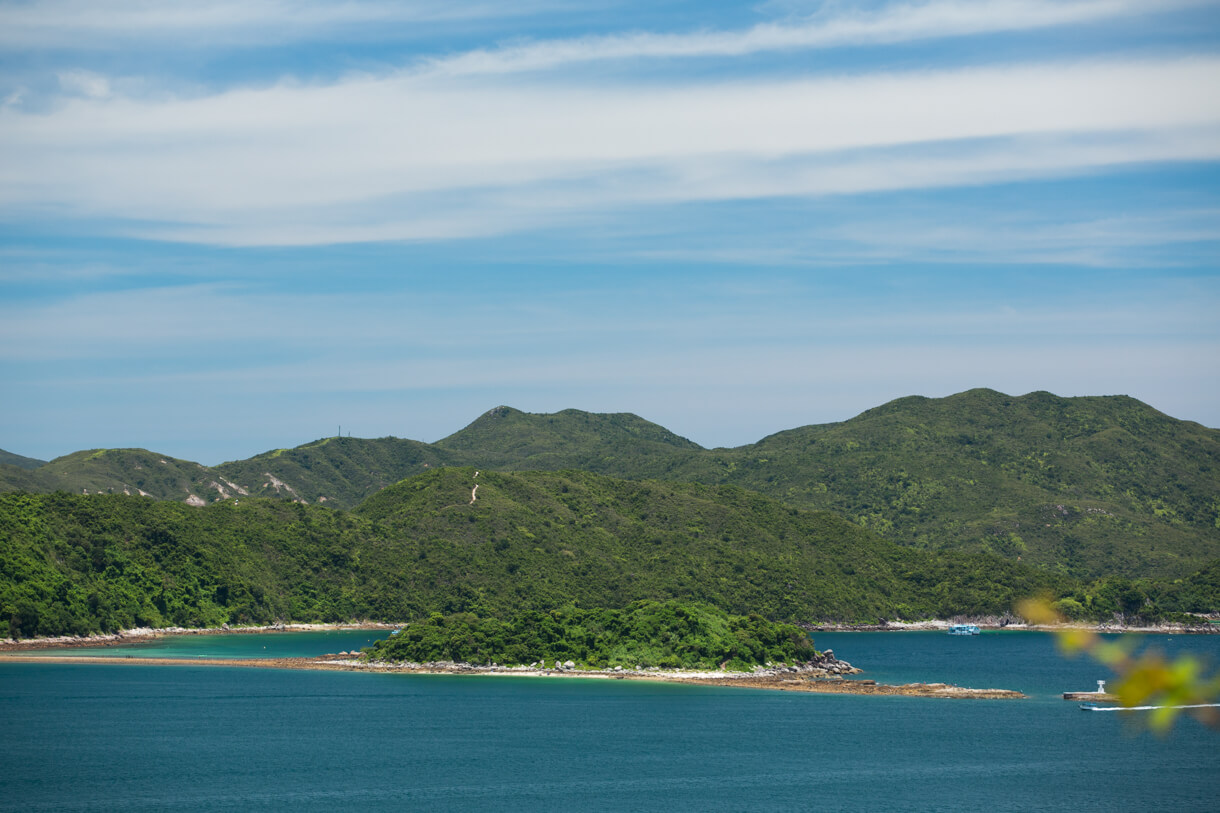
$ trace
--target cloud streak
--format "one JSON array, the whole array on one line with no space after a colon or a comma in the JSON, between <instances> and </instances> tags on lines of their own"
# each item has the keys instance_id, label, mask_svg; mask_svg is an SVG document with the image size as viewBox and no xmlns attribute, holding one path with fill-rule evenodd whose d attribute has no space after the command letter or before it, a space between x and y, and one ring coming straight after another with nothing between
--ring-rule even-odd
<instances>
[{"instance_id":1,"label":"cloud streak","mask_svg":"<svg viewBox=\"0 0 1220 813\"><path fill-rule=\"evenodd\" d=\"M299 244L475 236L555 225L574 215L648 204L790 196L819 196L1022 180L1146 162L1220 159L1220 104L1209 89L1220 86L1220 57L1043 63L837 78L705 82L659 85L453 81L404 76L351 78L336 83L233 90L198 99L76 98L45 114L0 108L0 151L20 158L0 166L0 211L13 220L32 210L83 218L110 217L163 225L127 226L128 233L163 239L238 245Z\"/></svg>"},{"instance_id":2,"label":"cloud streak","mask_svg":"<svg viewBox=\"0 0 1220 813\"><path fill-rule=\"evenodd\" d=\"M1023 31L1082 24L1149 14L1152 10L1147 3L1130 0L1078 0L1074 2L1049 2L1045 0L936 0L923 3L893 3L871 10L833 5L798 21L768 22L744 30L687 32L666 34L637 32L550 41L479 50L431 60L424 69L443 75L463 76L549 70L586 63L615 60L739 57L762 53L869 45L884 45L921 40ZM1161 12L1203 4L1204 0L1163 0L1154 11Z\"/></svg>"},{"instance_id":3,"label":"cloud streak","mask_svg":"<svg viewBox=\"0 0 1220 813\"><path fill-rule=\"evenodd\" d=\"M360 433L439 437L498 402L542 412L569 407L637 412L703 442L738 443L805 422L839 420L901 394L941 395L975 386L1078 394L1126 391L1174 414L1215 423L1217 388L1220 102L1215 0L890 0L741 6L672 4L439 3L434 0L204 0L200 2L0 0L0 224L0 365L10 448L30 455L105 444L150 446L189 458L243 457L268 445L292 445L342 423Z\"/></svg>"},{"instance_id":4,"label":"cloud streak","mask_svg":"<svg viewBox=\"0 0 1220 813\"><path fill-rule=\"evenodd\" d=\"M671 58L739 57L758 53L883 44L1089 24L1205 5L1211 0L1160 0L1155 9L1137 0L931 0L927 2L895 2L868 9L829 3L810 15L762 23L744 29L698 30L673 33L638 31L505 45L422 59L421 70L457 75L547 70L596 61ZM193 3L164 3L153 0L114 0L103 5L87 0L37 0L0 6L0 46L15 50L46 48L109 49L132 44L172 41L176 47L200 49L224 45L250 46L346 36L377 40L413 36L410 26L526 16L565 6L557 3L438 2L434 0L349 0L339 3L316 0L209 0Z\"/></svg>"}]
</instances>

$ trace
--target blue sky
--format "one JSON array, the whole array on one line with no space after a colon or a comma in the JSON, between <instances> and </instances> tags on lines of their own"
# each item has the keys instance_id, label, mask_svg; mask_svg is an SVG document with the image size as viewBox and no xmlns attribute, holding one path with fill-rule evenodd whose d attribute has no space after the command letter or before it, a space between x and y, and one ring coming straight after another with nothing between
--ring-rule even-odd
<instances>
[{"instance_id":1,"label":"blue sky","mask_svg":"<svg viewBox=\"0 0 1220 813\"><path fill-rule=\"evenodd\" d=\"M0 0L0 448L45 459L88 447L143 447L210 465L343 432L436 441L500 403L539 413L569 408L636 413L706 446L739 445L789 427L840 420L905 394L941 396L974 387L1077 395L1130 394L1173 416L1220 427L1220 1L1194 0L936 0L897 2L376 2Z\"/></svg>"}]
</instances>

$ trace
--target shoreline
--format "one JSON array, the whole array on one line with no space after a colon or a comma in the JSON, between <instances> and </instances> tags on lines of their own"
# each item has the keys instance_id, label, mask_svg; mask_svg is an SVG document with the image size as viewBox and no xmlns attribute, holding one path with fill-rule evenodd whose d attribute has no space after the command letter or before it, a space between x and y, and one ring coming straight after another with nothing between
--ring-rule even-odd
<instances>
[{"instance_id":1,"label":"shoreline","mask_svg":"<svg viewBox=\"0 0 1220 813\"><path fill-rule=\"evenodd\" d=\"M1017 691L1001 689L974 689L939 683L917 683L897 685L878 684L874 681L812 676L800 677L798 673L783 671L762 673L654 671L563 670L510 667L478 667L465 664L446 666L411 664L369 663L341 655L330 655L310 658L194 659L179 658L59 656L26 656L8 653L0 655L0 663L48 664L270 668L321 671L342 671L371 673L487 677L518 677L542 679L574 679L629 680L825 694L912 696L946 699L1023 699L1027 696Z\"/></svg>"},{"instance_id":2,"label":"shoreline","mask_svg":"<svg viewBox=\"0 0 1220 813\"><path fill-rule=\"evenodd\" d=\"M134 628L112 633L99 633L86 636L60 636L23 639L0 639L0 653L33 650L111 646L170 636L248 634L283 632L310 632L350 630L393 630L405 626L407 622L352 621L348 622L299 622L252 626L204 628ZM1019 622L1001 623L994 621L955 621L934 619L914 622L890 621L879 624L856 624L839 622L811 623L798 625L812 634L823 632L897 632L946 631L954 623L972 623L986 631L1026 631L1049 632L1068 629L1086 630L1104 634L1193 635L1220 634L1220 624L1205 626L1188 626L1180 624L1165 624L1142 626L1111 624L1070 623L1058 625L1027 624Z\"/></svg>"},{"instance_id":3,"label":"shoreline","mask_svg":"<svg viewBox=\"0 0 1220 813\"><path fill-rule=\"evenodd\" d=\"M1002 623L983 621L952 621L936 619L916 622L891 621L880 624L856 624L833 622L818 624L801 624L801 628L813 633L824 632L906 632L933 631L946 632L953 624L972 624L986 631L1023 631L1052 632L1071 629L1092 631L1101 634L1138 634L1171 635L1177 634L1198 635L1220 634L1220 624L1192 626L1170 623L1142 626L1108 623L1073 622L1052 625L1017 622Z\"/></svg>"},{"instance_id":4,"label":"shoreline","mask_svg":"<svg viewBox=\"0 0 1220 813\"><path fill-rule=\"evenodd\" d=\"M360 621L337 623L291 623L255 626L203 628L135 628L112 633L101 633L84 636L60 636L23 639L0 639L0 653L33 650L111 646L173 636L248 634L283 632L311 632L353 630L393 630L402 627L403 623Z\"/></svg>"}]
</instances>

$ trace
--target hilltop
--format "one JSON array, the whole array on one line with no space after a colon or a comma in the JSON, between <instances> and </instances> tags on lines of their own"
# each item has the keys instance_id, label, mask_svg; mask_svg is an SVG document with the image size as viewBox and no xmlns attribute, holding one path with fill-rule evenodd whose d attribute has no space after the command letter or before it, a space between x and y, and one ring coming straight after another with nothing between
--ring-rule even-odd
<instances>
[{"instance_id":1,"label":"hilltop","mask_svg":"<svg viewBox=\"0 0 1220 813\"><path fill-rule=\"evenodd\" d=\"M508 470L545 470L578 469L617 476L640 478L661 476L679 462L697 458L705 450L698 445L638 416L628 413L600 414L571 409L552 414L532 414L502 406L487 412L465 428L437 442L436 447L466 456L471 465Z\"/></svg>"}]
</instances>

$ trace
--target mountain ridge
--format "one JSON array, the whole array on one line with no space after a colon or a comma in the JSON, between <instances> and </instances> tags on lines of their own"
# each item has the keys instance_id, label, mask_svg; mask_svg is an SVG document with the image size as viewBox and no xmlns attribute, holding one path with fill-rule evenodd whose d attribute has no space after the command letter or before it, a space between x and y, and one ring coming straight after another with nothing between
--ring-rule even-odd
<instances>
[{"instance_id":1,"label":"mountain ridge","mask_svg":"<svg viewBox=\"0 0 1220 813\"><path fill-rule=\"evenodd\" d=\"M1172 418L1129 396L1060 397L1044 391L1012 396L989 389L974 389L942 398L908 396L874 407L849 420L783 430L741 447L706 449L632 413L527 413L503 405L487 411L465 427L433 444L390 437L372 440L335 436L210 468L140 450L102 450L65 456L33 470L0 466L0 490L122 492L203 503L241 496L267 496L349 508L395 482L439 467L460 466L509 471L578 469L614 477L734 485L769 495L797 507L835 512L900 544L918 548L978 550L1083 577L1108 574L1182 576L1220 555L1220 431Z\"/></svg>"}]
</instances>

